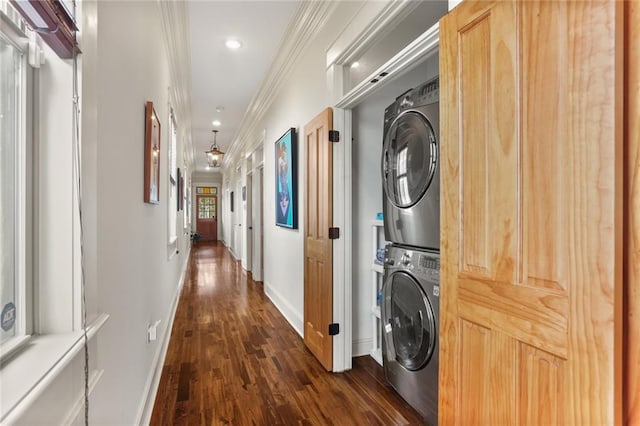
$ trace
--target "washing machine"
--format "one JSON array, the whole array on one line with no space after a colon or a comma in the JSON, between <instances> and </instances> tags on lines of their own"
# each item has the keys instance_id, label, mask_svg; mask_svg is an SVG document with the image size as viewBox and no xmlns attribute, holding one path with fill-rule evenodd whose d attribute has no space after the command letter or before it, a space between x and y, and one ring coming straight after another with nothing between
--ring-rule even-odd
<instances>
[{"instance_id":1,"label":"washing machine","mask_svg":"<svg viewBox=\"0 0 640 426\"><path fill-rule=\"evenodd\" d=\"M383 330L382 348L383 366L387 380L404 399L422 415L426 423L433 426L438 425L438 383L439 349L438 340L440 287L439 282L440 257L438 252L434 251L411 249L389 244L385 249L384 280L382 291L381 312Z\"/></svg>"},{"instance_id":2,"label":"washing machine","mask_svg":"<svg viewBox=\"0 0 640 426\"><path fill-rule=\"evenodd\" d=\"M384 120L382 160L383 204L385 236L388 241L404 245L439 250L440 238L440 183L439 160L439 81L437 77L399 96L394 103L386 108Z\"/></svg>"}]
</instances>

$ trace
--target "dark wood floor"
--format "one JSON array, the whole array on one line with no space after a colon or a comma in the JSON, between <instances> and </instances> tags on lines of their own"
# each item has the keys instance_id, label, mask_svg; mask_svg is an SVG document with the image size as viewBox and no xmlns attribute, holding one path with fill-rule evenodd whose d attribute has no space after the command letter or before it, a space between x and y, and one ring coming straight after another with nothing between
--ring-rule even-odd
<instances>
[{"instance_id":1,"label":"dark wood floor","mask_svg":"<svg viewBox=\"0 0 640 426\"><path fill-rule=\"evenodd\" d=\"M382 368L367 356L354 359L352 371L337 374L327 373L306 348L303 341L264 294L261 284L253 282L232 258L224 246L219 244L200 244L192 250L188 274L179 303L151 421L152 425L202 424L259 425L395 425L422 424L420 417L385 383Z\"/></svg>"}]
</instances>

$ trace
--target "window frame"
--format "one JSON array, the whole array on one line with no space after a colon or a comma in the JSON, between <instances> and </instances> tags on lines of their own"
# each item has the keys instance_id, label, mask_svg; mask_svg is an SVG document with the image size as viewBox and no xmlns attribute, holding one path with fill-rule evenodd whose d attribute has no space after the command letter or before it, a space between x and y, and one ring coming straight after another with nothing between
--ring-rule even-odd
<instances>
[{"instance_id":1,"label":"window frame","mask_svg":"<svg viewBox=\"0 0 640 426\"><path fill-rule=\"evenodd\" d=\"M167 161L168 165L168 172L167 176L168 182L167 227L168 245L171 249L170 254L171 257L177 250L178 226L177 210L178 190L179 183L177 180L177 128L175 116L173 109L169 104L169 137Z\"/></svg>"},{"instance_id":2,"label":"window frame","mask_svg":"<svg viewBox=\"0 0 640 426\"><path fill-rule=\"evenodd\" d=\"M0 39L14 47L21 54L17 100L19 104L17 110L17 143L14 159L15 192L14 196L15 204L14 214L15 218L14 251L15 255L14 302L17 311L15 327L15 335L0 344L0 363L12 356L28 343L33 333L34 322L33 281L33 178L34 162L33 147L33 117L34 73L29 63L29 41L27 36L22 30L23 26L21 21L14 21L7 15L5 10L0 10L0 19L4 25L0 26Z\"/></svg>"}]
</instances>

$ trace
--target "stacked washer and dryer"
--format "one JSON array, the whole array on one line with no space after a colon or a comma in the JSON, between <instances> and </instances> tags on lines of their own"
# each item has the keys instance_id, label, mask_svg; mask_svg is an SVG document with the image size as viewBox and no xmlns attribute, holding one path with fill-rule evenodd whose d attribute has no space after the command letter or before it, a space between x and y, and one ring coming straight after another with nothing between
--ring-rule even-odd
<instances>
[{"instance_id":1,"label":"stacked washer and dryer","mask_svg":"<svg viewBox=\"0 0 640 426\"><path fill-rule=\"evenodd\" d=\"M384 281L382 289L383 363L386 378L399 394L420 413L428 424L438 425L438 366L440 236L439 115L439 81L437 77L401 95L385 110L382 161L383 203L385 238L391 243L385 248Z\"/></svg>"}]
</instances>

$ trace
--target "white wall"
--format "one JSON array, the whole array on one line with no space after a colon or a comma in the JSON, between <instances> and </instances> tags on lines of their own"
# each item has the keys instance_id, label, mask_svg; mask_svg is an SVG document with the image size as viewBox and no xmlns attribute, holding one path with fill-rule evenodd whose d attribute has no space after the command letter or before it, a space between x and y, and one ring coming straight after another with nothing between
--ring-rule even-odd
<instances>
[{"instance_id":1,"label":"white wall","mask_svg":"<svg viewBox=\"0 0 640 426\"><path fill-rule=\"evenodd\" d=\"M373 288L371 266L373 262L371 257L372 239L371 220L375 219L378 212L382 212L382 203L381 156L383 140L383 124L385 108L394 101L397 96L409 89L436 76L438 72L438 62L436 56L419 65L385 86L367 98L353 110L352 120L353 126L352 164L353 170L353 202L352 206L353 222L353 302L353 328L354 356L368 353L373 335L371 316L371 304Z\"/></svg>"},{"instance_id":2,"label":"white wall","mask_svg":"<svg viewBox=\"0 0 640 426\"><path fill-rule=\"evenodd\" d=\"M133 424L139 421L160 353L161 340L147 344L147 326L159 320L158 336L164 336L171 319L170 314L179 289L180 278L188 255L187 250L167 258L167 202L166 196L169 109L168 88L170 84L167 59L163 44L161 21L158 5L154 2L133 1L129 2L98 2L98 128L97 201L98 309L111 315L100 336L97 358L105 373L92 396L91 407L94 424ZM161 124L161 148L160 205L143 204L143 170L144 106L146 101L152 101ZM178 233L178 247L185 247L183 233ZM178 146L178 164L182 164L182 148ZM177 213L178 224L183 222L182 212Z\"/></svg>"}]
</instances>

